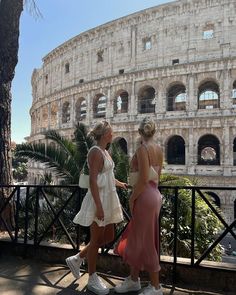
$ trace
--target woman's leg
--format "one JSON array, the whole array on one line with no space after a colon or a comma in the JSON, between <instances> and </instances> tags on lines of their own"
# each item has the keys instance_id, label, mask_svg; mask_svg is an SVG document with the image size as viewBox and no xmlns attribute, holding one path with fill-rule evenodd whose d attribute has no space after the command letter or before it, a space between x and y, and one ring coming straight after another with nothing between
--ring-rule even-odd
<instances>
[{"instance_id":1,"label":"woman's leg","mask_svg":"<svg viewBox=\"0 0 236 295\"><path fill-rule=\"evenodd\" d=\"M103 230L103 233L99 239L98 243L99 245L99 247L101 247L113 241L114 239L114 224L108 224L110 225L106 225L104 229L102 226ZM90 242L77 254L81 259L86 258L88 250L88 248L90 244Z\"/></svg>"},{"instance_id":2,"label":"woman's leg","mask_svg":"<svg viewBox=\"0 0 236 295\"><path fill-rule=\"evenodd\" d=\"M87 257L88 265L88 269L89 275L94 274L92 273L96 272L96 264L97 260L98 250L99 249L101 240L103 239L105 227L99 227L96 222L93 222L91 226L90 227L90 241L83 254L87 251L86 255Z\"/></svg>"},{"instance_id":3,"label":"woman's leg","mask_svg":"<svg viewBox=\"0 0 236 295\"><path fill-rule=\"evenodd\" d=\"M138 281L139 279L139 272L141 272L137 269L133 267L130 267L130 275L132 280L134 281Z\"/></svg>"},{"instance_id":4,"label":"woman's leg","mask_svg":"<svg viewBox=\"0 0 236 295\"><path fill-rule=\"evenodd\" d=\"M158 285L160 284L159 277L159 272L149 272L150 281L151 285L155 287L157 289L159 289L160 286Z\"/></svg>"},{"instance_id":5,"label":"woman's leg","mask_svg":"<svg viewBox=\"0 0 236 295\"><path fill-rule=\"evenodd\" d=\"M104 234L101 241L100 242L100 246L103 246L113 241L115 236L114 233L114 224L110 224L106 225L104 230Z\"/></svg>"}]
</instances>

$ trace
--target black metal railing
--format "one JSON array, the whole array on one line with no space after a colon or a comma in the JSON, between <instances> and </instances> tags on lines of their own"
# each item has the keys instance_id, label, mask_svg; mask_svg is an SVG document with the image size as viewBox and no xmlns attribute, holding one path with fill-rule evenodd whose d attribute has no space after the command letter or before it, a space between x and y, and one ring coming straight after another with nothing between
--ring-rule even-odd
<instances>
[{"instance_id":1,"label":"black metal railing","mask_svg":"<svg viewBox=\"0 0 236 295\"><path fill-rule=\"evenodd\" d=\"M78 226L75 228L72 221L75 214L79 211L84 193L78 186L70 185L71 186L57 185L50 186L40 185L26 185L22 186L16 185L11 185L7 186L0 186L0 195L5 197L1 203L0 212L0 220L1 230L5 232L9 242L22 244L26 246L30 244L36 247L45 246L44 241L55 239L55 231L57 236L61 237L75 249L80 250L80 245L82 242L83 230ZM175 273L178 262L178 221L180 213L178 208L178 203L180 199L180 192L187 191L191 193L191 221L190 228L191 232L190 245L190 267L198 267L203 260L205 260L212 251L229 232L236 241L236 235L234 231L236 227L236 218L229 225L225 220L220 212L209 199L209 191L222 193L229 190L232 194L236 189L236 187L178 186L160 186L159 188L162 194L172 195L173 243L173 272ZM204 201L222 225L222 230L208 246L206 250L197 258L195 254L196 201L196 197ZM123 227L119 230L113 243L103 249L101 253L109 253L109 251L122 234L126 227L130 218L128 212L123 208L125 220ZM14 223L9 225L9 220L8 215L12 215Z\"/></svg>"}]
</instances>

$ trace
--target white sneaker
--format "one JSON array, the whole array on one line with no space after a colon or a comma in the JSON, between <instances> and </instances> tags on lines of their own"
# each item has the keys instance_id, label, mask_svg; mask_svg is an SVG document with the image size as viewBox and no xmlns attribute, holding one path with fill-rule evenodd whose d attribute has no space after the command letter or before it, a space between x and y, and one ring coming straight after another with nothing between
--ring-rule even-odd
<instances>
[{"instance_id":1,"label":"white sneaker","mask_svg":"<svg viewBox=\"0 0 236 295\"><path fill-rule=\"evenodd\" d=\"M155 287L150 284L148 286L143 289L141 293L138 294L141 295L163 295L163 292L160 284L159 290L158 288L157 290Z\"/></svg>"},{"instance_id":2,"label":"white sneaker","mask_svg":"<svg viewBox=\"0 0 236 295\"><path fill-rule=\"evenodd\" d=\"M93 274L89 276L87 287L87 289L93 292L98 295L105 295L109 293L109 289L97 275L98 274L94 273Z\"/></svg>"},{"instance_id":3,"label":"white sneaker","mask_svg":"<svg viewBox=\"0 0 236 295\"><path fill-rule=\"evenodd\" d=\"M65 259L67 265L70 269L73 275L76 279L80 278L80 267L83 261L84 260L77 255L73 255L75 256L71 256L67 258L66 257L66 261Z\"/></svg>"},{"instance_id":4,"label":"white sneaker","mask_svg":"<svg viewBox=\"0 0 236 295\"><path fill-rule=\"evenodd\" d=\"M135 291L139 291L141 288L140 279L137 280L139 281L133 281L130 276L126 278L125 279L122 283L118 285L114 288L115 292L119 293L123 293Z\"/></svg>"}]
</instances>

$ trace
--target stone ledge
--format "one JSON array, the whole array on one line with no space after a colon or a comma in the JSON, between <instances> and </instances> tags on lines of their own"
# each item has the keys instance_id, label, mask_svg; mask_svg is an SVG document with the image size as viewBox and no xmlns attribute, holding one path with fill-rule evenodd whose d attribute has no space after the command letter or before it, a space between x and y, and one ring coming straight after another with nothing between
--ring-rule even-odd
<instances>
[{"instance_id":1,"label":"stone ledge","mask_svg":"<svg viewBox=\"0 0 236 295\"><path fill-rule=\"evenodd\" d=\"M204 261L204 263L197 267L193 267L189 265L189 259L182 258L178 258L179 263L176 267L175 276L173 276L174 270L171 257L163 256L161 258L161 281L166 284L184 285L193 289L200 290L213 291L234 292L236 289L236 271L235 266L229 265L231 267L226 269L226 264L224 269L216 269L217 262L212 262ZM11 255L22 256L25 258L33 258L34 260L43 261L52 264L61 263L65 264L65 258L76 253L77 250L65 248L59 248L44 246L35 247L32 245L27 245L26 247L22 244L13 244L12 242L0 241L0 247L1 255ZM119 256L112 254L100 254L98 261L98 270L107 273L123 277L128 275L129 271L128 267L124 264ZM146 273L142 271L141 275L142 279L147 279Z\"/></svg>"}]
</instances>

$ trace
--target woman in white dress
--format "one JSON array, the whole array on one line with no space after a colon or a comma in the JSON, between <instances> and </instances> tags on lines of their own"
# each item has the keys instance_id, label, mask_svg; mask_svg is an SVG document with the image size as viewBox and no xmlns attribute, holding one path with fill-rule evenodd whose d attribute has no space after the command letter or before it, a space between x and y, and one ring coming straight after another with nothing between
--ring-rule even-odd
<instances>
[{"instance_id":1,"label":"woman in white dress","mask_svg":"<svg viewBox=\"0 0 236 295\"><path fill-rule=\"evenodd\" d=\"M109 293L109 290L97 275L96 272L96 264L99 246L100 247L114 240L114 223L120 223L123 219L122 209L116 190L116 186L126 189L128 185L115 179L113 170L115 165L105 147L112 141L112 129L109 123L105 121L97 124L90 134L93 136L97 143L96 145L92 147L88 153L87 159L89 170L89 177L90 187L82 203L80 210L73 220L74 223L86 226L90 226L90 242L83 250L76 255L67 258L66 262L76 279L80 277L80 266L84 258L87 258L89 276L87 288L95 293L99 295L104 295Z\"/></svg>"}]
</instances>

